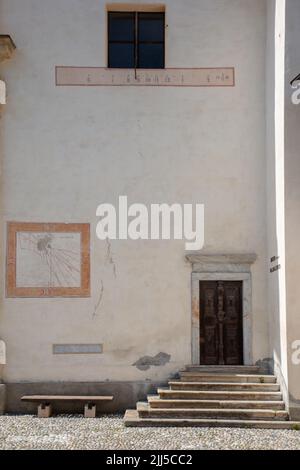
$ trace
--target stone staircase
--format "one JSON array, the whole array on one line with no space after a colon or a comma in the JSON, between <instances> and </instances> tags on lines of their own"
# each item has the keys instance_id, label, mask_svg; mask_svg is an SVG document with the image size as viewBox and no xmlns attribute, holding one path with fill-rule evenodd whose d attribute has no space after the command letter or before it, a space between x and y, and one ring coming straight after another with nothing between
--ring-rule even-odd
<instances>
[{"instance_id":1,"label":"stone staircase","mask_svg":"<svg viewBox=\"0 0 300 470\"><path fill-rule=\"evenodd\" d=\"M126 410L124 420L125 426L139 426L143 427L160 426L241 427L283 429L300 429L300 423L290 421L285 406L277 379L274 375L263 375L259 373L259 368L255 366L187 366L185 370L180 372L180 379L169 381L169 388L158 389L158 395L148 397L148 402L138 402L136 410Z\"/></svg>"}]
</instances>

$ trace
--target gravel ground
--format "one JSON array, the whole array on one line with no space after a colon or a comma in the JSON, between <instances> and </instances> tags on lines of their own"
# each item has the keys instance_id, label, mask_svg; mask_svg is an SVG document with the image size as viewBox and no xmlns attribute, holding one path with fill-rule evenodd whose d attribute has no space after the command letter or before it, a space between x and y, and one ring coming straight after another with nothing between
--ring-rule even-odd
<instances>
[{"instance_id":1,"label":"gravel ground","mask_svg":"<svg viewBox=\"0 0 300 470\"><path fill-rule=\"evenodd\" d=\"M215 428L126 428L123 424L121 415L111 415L93 419L85 419L80 416L58 416L47 419L39 419L35 416L24 415L20 416L5 415L0 417L0 450L17 449L93 449L114 450L118 449L129 450L170 450L213 449L300 449L300 431L280 430L266 430Z\"/></svg>"}]
</instances>

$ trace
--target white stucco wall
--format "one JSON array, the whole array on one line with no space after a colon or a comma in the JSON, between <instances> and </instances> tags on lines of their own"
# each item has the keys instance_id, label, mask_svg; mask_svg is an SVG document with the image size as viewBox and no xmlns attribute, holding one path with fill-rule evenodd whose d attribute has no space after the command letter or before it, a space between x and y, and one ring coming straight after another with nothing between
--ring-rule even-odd
<instances>
[{"instance_id":1,"label":"white stucco wall","mask_svg":"<svg viewBox=\"0 0 300 470\"><path fill-rule=\"evenodd\" d=\"M285 75L286 80L285 87L285 183L286 243L286 276L287 298L287 344L290 405L296 419L300 419L300 365L293 361L292 356L295 351L293 347L294 342L300 340L300 304L299 293L300 263L299 250L300 228L299 214L300 210L300 161L299 157L300 141L299 129L300 117L300 105L293 104L291 98L292 90L290 84L291 80L299 74L300 70L299 32L300 10L300 2L293 0L288 0L286 14L286 52Z\"/></svg>"},{"instance_id":2,"label":"white stucco wall","mask_svg":"<svg viewBox=\"0 0 300 470\"><path fill-rule=\"evenodd\" d=\"M267 215L268 237L268 271L277 264L281 265L281 270L268 274L268 302L271 356L274 361L275 372L280 378L283 392L286 400L288 399L287 347L286 326L286 293L285 270L285 225L284 192L285 185L284 176L284 71L285 49L285 0L268 0L267 5L267 26L266 31L267 35L266 60L266 123L267 191ZM275 256L280 258L275 262L270 264L270 259Z\"/></svg>"},{"instance_id":3,"label":"white stucco wall","mask_svg":"<svg viewBox=\"0 0 300 470\"><path fill-rule=\"evenodd\" d=\"M4 374L5 381L34 380L112 380L163 379L191 361L190 265L184 263L184 242L118 241L111 243L116 270L115 278L111 264L106 262L107 245L95 238L96 208L102 201L116 203L119 195L127 195L130 202L152 203L159 202L204 203L206 208L205 251L222 253L256 253L259 257L253 267L253 362L269 356L266 280L265 101L265 2L261 0L166 0L166 67L197 67L234 66L236 70L236 88L100 88L54 87L54 65L106 66L105 2L98 0L0 0L0 29L12 35L17 46L13 59L1 69L1 77L7 82L8 97L1 121L2 134L1 147L3 174L2 204L3 234L7 220L45 222L91 222L91 277L92 295L90 299L4 299L4 267L1 288L2 300L0 320L0 332L7 345L7 364ZM52 356L52 343L103 343L104 354L92 356ZM131 365L143 355L155 355L161 351L171 355L171 363L142 372ZM104 287L103 299L97 313L93 315L99 296L101 281Z\"/></svg>"}]
</instances>

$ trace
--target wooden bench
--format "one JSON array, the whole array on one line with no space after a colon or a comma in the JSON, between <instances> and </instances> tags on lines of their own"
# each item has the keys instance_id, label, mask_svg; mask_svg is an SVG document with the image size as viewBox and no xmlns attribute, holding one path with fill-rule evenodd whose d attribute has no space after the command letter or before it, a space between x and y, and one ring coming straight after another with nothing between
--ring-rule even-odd
<instances>
[{"instance_id":1,"label":"wooden bench","mask_svg":"<svg viewBox=\"0 0 300 470\"><path fill-rule=\"evenodd\" d=\"M28 395L21 398L22 401L31 402L35 402L39 403L38 408L38 418L47 418L51 416L52 412L52 403L56 402L75 401L80 402L84 402L84 417L88 418L92 418L96 417L96 402L111 401L113 400L113 396L86 396L52 395Z\"/></svg>"}]
</instances>

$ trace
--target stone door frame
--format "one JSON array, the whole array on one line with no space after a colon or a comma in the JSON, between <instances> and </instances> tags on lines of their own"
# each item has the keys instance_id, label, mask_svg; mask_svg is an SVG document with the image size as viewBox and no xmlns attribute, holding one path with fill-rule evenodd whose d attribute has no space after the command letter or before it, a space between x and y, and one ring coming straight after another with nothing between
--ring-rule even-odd
<instances>
[{"instance_id":1,"label":"stone door frame","mask_svg":"<svg viewBox=\"0 0 300 470\"><path fill-rule=\"evenodd\" d=\"M243 357L244 365L253 365L253 359L252 349L253 329L252 300L252 288L251 265L256 261L256 255L252 254L232 255L202 255L197 253L186 254L186 259L192 263L191 288L191 352L192 364L196 365L200 365L200 290L199 285L200 281L243 281Z\"/></svg>"}]
</instances>

